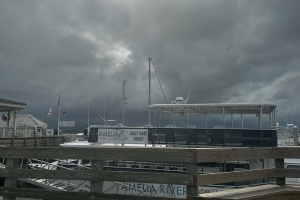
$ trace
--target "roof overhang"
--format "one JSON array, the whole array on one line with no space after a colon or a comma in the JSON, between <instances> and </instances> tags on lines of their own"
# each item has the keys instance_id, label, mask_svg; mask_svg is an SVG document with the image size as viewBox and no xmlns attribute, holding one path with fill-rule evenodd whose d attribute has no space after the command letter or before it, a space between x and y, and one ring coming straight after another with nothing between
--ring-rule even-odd
<instances>
[{"instance_id":1,"label":"roof overhang","mask_svg":"<svg viewBox=\"0 0 300 200\"><path fill-rule=\"evenodd\" d=\"M0 112L7 112L15 110L19 111L25 108L27 104L25 103L18 102L10 100L5 99L1 99L0 97Z\"/></svg>"},{"instance_id":2,"label":"roof overhang","mask_svg":"<svg viewBox=\"0 0 300 200\"><path fill-rule=\"evenodd\" d=\"M269 104L251 103L253 104L245 103L223 103L219 104L215 103L217 104L154 104L148 107L156 111L166 112L181 113L196 113L217 114L227 113L236 114L257 114L261 112L263 113L261 114L269 114L273 112L277 106L277 105L273 104Z\"/></svg>"}]
</instances>

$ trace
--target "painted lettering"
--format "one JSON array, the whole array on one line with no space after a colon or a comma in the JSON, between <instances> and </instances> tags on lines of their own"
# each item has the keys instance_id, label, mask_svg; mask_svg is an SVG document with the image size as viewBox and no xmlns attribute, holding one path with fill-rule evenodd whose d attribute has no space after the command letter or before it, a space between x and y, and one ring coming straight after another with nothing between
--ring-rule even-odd
<instances>
[{"instance_id":1,"label":"painted lettering","mask_svg":"<svg viewBox=\"0 0 300 200\"><path fill-rule=\"evenodd\" d=\"M133 137L134 141L143 141L144 138L142 137Z\"/></svg>"}]
</instances>

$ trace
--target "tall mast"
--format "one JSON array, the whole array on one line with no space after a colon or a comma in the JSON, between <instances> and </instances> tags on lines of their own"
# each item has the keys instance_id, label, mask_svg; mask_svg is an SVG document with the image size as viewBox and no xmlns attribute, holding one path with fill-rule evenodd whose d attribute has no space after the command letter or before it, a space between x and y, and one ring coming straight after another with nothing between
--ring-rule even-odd
<instances>
[{"instance_id":1,"label":"tall mast","mask_svg":"<svg viewBox=\"0 0 300 200\"><path fill-rule=\"evenodd\" d=\"M125 105L126 101L125 92L125 85L126 81L127 80L123 81L123 125L125 125L125 118L124 120L125 116L124 118L125 114Z\"/></svg>"},{"instance_id":2,"label":"tall mast","mask_svg":"<svg viewBox=\"0 0 300 200\"><path fill-rule=\"evenodd\" d=\"M87 109L88 113L87 112L88 116L88 123L87 121L88 125L88 128L90 124L89 120L90 122L89 113L89 102L87 106L88 106L88 111Z\"/></svg>"},{"instance_id":3,"label":"tall mast","mask_svg":"<svg viewBox=\"0 0 300 200\"><path fill-rule=\"evenodd\" d=\"M57 105L58 111L58 118L57 127L58 133L56 134L60 135L60 120L61 106L60 99L60 95L59 93L59 97Z\"/></svg>"},{"instance_id":4,"label":"tall mast","mask_svg":"<svg viewBox=\"0 0 300 200\"><path fill-rule=\"evenodd\" d=\"M148 104L150 107L151 104L151 58L150 57L148 58L149 62L149 99L148 103L150 104ZM149 125L151 125L151 110L149 106L148 111L149 109Z\"/></svg>"}]
</instances>

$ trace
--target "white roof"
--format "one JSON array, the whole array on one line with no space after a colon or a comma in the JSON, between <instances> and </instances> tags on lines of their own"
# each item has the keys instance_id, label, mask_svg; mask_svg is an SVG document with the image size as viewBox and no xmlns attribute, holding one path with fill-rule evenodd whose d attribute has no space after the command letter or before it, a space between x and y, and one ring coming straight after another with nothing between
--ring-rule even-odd
<instances>
[{"instance_id":1,"label":"white roof","mask_svg":"<svg viewBox=\"0 0 300 200\"><path fill-rule=\"evenodd\" d=\"M242 114L255 114L260 113L261 108L262 109L262 113L265 114L272 113L275 109L277 107L275 104L271 104L251 103L252 104L246 103L214 103L210 104L154 104L148 107L151 109L153 109L157 111L165 112L186 113L186 112L191 113L203 113L222 114L224 108L224 113Z\"/></svg>"},{"instance_id":2,"label":"white roof","mask_svg":"<svg viewBox=\"0 0 300 200\"><path fill-rule=\"evenodd\" d=\"M29 114L17 114L16 121L16 126L25 126L23 125L32 126L37 126L45 128L49 127L48 126L48 124ZM0 125L1 127L5 127L7 126L7 122L5 122L0 119ZM10 126L12 126L12 119L10 119Z\"/></svg>"}]
</instances>

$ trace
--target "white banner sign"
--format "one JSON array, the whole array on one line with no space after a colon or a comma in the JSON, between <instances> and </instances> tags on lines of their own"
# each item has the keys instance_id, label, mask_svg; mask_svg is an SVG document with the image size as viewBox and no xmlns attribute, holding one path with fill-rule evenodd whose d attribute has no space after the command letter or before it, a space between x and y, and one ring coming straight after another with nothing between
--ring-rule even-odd
<instances>
[{"instance_id":1,"label":"white banner sign","mask_svg":"<svg viewBox=\"0 0 300 200\"><path fill-rule=\"evenodd\" d=\"M181 199L186 199L187 193L187 187L184 185L161 184L143 183L124 182L119 184L119 183L114 182L104 181L103 188L103 193L116 194L137 195L146 196L163 197ZM220 191L233 189L234 188L224 186L222 187L209 187L199 186L198 189L199 194L216 192Z\"/></svg>"},{"instance_id":2,"label":"white banner sign","mask_svg":"<svg viewBox=\"0 0 300 200\"><path fill-rule=\"evenodd\" d=\"M59 125L62 127L68 127L75 126L75 121L60 121Z\"/></svg>"},{"instance_id":3,"label":"white banner sign","mask_svg":"<svg viewBox=\"0 0 300 200\"><path fill-rule=\"evenodd\" d=\"M148 142L148 130L146 129L98 129L98 142L101 143L109 143L128 144L147 144Z\"/></svg>"}]
</instances>

